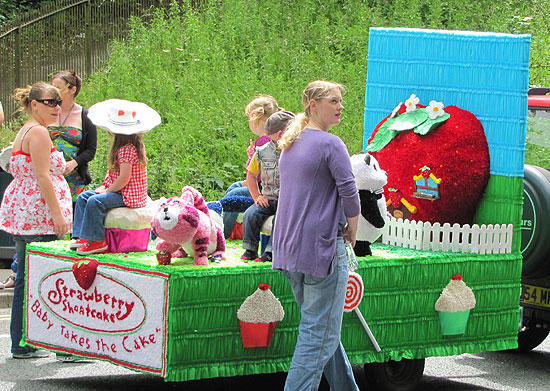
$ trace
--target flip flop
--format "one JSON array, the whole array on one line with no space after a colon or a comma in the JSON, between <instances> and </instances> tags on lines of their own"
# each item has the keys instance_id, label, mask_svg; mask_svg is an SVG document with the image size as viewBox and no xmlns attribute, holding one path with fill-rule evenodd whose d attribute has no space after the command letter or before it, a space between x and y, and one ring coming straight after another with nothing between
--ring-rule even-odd
<instances>
[{"instance_id":1,"label":"flip flop","mask_svg":"<svg viewBox=\"0 0 550 391\"><path fill-rule=\"evenodd\" d=\"M11 288L13 288L15 284L15 277L11 275L8 277L4 283L0 284L0 289Z\"/></svg>"}]
</instances>

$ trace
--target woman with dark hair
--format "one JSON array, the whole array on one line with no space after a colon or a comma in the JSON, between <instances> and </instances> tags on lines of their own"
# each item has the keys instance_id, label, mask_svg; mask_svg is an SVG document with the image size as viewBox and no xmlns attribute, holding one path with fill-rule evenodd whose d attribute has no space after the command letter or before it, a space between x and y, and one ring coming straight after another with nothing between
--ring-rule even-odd
<instances>
[{"instance_id":1,"label":"woman with dark hair","mask_svg":"<svg viewBox=\"0 0 550 391\"><path fill-rule=\"evenodd\" d=\"M52 141L58 150L62 152L67 163L65 177L70 187L73 203L76 202L78 195L87 189L92 179L87 165L95 156L97 144L97 134L96 127L87 116L87 109L77 104L75 100L81 90L82 80L73 70L65 70L56 74L52 79L52 84L59 89L62 101L61 109L55 122L48 127Z\"/></svg>"}]
</instances>

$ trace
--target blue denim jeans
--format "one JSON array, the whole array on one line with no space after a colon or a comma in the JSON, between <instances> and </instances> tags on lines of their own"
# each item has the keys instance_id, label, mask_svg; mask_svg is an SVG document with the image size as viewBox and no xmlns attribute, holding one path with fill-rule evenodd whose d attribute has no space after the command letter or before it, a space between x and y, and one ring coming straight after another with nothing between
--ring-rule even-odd
<instances>
[{"instance_id":1,"label":"blue denim jeans","mask_svg":"<svg viewBox=\"0 0 550 391\"><path fill-rule=\"evenodd\" d=\"M105 239L105 229L104 225L107 212L111 209L126 206L123 201L123 196L119 193L115 193L111 192L99 194L93 190L89 190L80 194L77 199L74 211L74 215L73 230L72 234L73 238L80 238L93 241L100 241Z\"/></svg>"},{"instance_id":2,"label":"blue denim jeans","mask_svg":"<svg viewBox=\"0 0 550 391\"><path fill-rule=\"evenodd\" d=\"M12 305L10 327L11 343L11 354L23 354L35 349L29 346L23 347L19 346L22 338L23 330L23 315L24 289L26 269L26 244L34 242L44 242L53 241L58 239L56 235L52 234L50 235L14 235L13 237L15 244L15 250L18 256L18 264L13 296Z\"/></svg>"},{"instance_id":3,"label":"blue denim jeans","mask_svg":"<svg viewBox=\"0 0 550 391\"><path fill-rule=\"evenodd\" d=\"M296 301L300 309L301 315L298 338L290 369L284 387L284 391L317 391L324 371L331 390L346 391L358 391L351 366L340 340L341 329L346 288L348 278L347 255L343 238L338 237L336 253L333 260L333 272L328 276L323 278L296 272L282 271L290 283Z\"/></svg>"},{"instance_id":4,"label":"blue denim jeans","mask_svg":"<svg viewBox=\"0 0 550 391\"><path fill-rule=\"evenodd\" d=\"M248 250L257 251L260 238L261 227L269 216L275 215L277 208L278 200L269 200L269 207L265 208L254 204L249 207L246 211L243 218L243 238L242 247ZM271 235L265 248L265 251L270 252L272 251L272 235Z\"/></svg>"},{"instance_id":5,"label":"blue denim jeans","mask_svg":"<svg viewBox=\"0 0 550 391\"><path fill-rule=\"evenodd\" d=\"M223 218L224 234L225 239L229 239L233 230L234 225L237 219L239 212L223 212L222 217ZM240 196L251 197L250 193L247 187L242 187L242 181L233 183L225 192L224 198L229 197Z\"/></svg>"}]
</instances>

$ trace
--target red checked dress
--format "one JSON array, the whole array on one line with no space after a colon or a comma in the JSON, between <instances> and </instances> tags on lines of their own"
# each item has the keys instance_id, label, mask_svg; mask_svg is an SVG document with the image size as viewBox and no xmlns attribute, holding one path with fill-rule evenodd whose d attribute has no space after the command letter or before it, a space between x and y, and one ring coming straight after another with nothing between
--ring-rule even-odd
<instances>
[{"instance_id":1,"label":"red checked dress","mask_svg":"<svg viewBox=\"0 0 550 391\"><path fill-rule=\"evenodd\" d=\"M5 231L14 235L38 235L55 234L52 215L41 193L31 159L31 155L21 151L13 153L10 162L10 171L14 178L5 191L0 211L0 228ZM72 223L72 202L70 189L63 175L66 163L62 153L52 148L50 153L49 170L56 197L66 221Z\"/></svg>"},{"instance_id":2,"label":"red checked dress","mask_svg":"<svg viewBox=\"0 0 550 391\"><path fill-rule=\"evenodd\" d=\"M137 151L134 145L128 144L120 148L118 152L118 163L129 163L132 165L131 172L131 177L129 183L119 191L123 195L123 200L126 206L132 208L137 208L146 206L147 202L147 191L148 187L147 178L147 169L140 166ZM120 169L113 171L108 171L102 184L107 188L120 176Z\"/></svg>"}]
</instances>

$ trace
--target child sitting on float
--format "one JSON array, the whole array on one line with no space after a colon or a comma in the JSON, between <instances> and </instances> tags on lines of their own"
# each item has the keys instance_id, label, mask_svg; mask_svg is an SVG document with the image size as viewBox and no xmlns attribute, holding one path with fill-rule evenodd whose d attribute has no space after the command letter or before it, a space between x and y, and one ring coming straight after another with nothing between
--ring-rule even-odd
<instances>
[{"instance_id":1,"label":"child sitting on float","mask_svg":"<svg viewBox=\"0 0 550 391\"><path fill-rule=\"evenodd\" d=\"M267 95L258 95L248 103L245 109L245 114L249 120L249 129L258 137L254 142L250 138L247 150L247 159L246 168L249 165L253 155L256 151L256 149L270 142L270 139L265 130L265 125L268 118L275 112L282 111L274 97ZM225 192L224 198L234 197L238 196L245 197L251 197L249 189L250 185L245 178L245 181L239 181L232 184ZM234 226L239 214L239 211L224 211L223 216L223 227L225 239L233 238L232 234ZM262 176L258 173L256 183L260 183Z\"/></svg>"},{"instance_id":2,"label":"child sitting on float","mask_svg":"<svg viewBox=\"0 0 550 391\"><path fill-rule=\"evenodd\" d=\"M90 107L88 116L96 126L105 129L115 137L109 154L108 169L102 186L80 194L77 199L74 213L73 236L77 240L70 245L70 249L76 249L78 254L85 255L106 252L109 247L105 239L105 220L107 212L114 208L122 207L137 208L144 207L147 203L147 160L142 135L161 123L159 114L144 103L125 101L126 100L111 99L94 105Z\"/></svg>"},{"instance_id":3,"label":"child sitting on float","mask_svg":"<svg viewBox=\"0 0 550 391\"><path fill-rule=\"evenodd\" d=\"M256 150L247 168L247 182L249 186L249 190L254 202L246 211L243 218L243 238L242 245L245 251L240 258L244 260L254 260L258 262L272 262L272 240L270 236L264 252L259 259L257 250L260 238L260 232L263 224L270 216L275 215L277 208L280 184L279 177L279 163L280 149L277 144L289 122L295 115L288 111L280 111L271 115L265 124L265 129L270 141ZM261 192L257 182L257 177L261 170Z\"/></svg>"}]
</instances>

